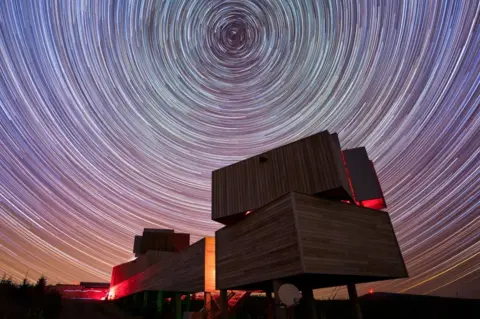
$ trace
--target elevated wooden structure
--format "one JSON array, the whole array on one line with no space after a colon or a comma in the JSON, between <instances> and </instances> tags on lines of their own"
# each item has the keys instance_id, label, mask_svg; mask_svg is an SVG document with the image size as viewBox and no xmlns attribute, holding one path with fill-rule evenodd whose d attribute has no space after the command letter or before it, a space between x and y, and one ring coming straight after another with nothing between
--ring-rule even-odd
<instances>
[{"instance_id":1,"label":"elevated wooden structure","mask_svg":"<svg viewBox=\"0 0 480 319\"><path fill-rule=\"evenodd\" d=\"M283 195L291 191L309 194L320 194L327 198L342 200L353 200L350 186L342 157L337 135L325 131L239 162L212 172L212 219L226 225L232 224L243 218L247 212L256 210Z\"/></svg>"},{"instance_id":2,"label":"elevated wooden structure","mask_svg":"<svg viewBox=\"0 0 480 319\"><path fill-rule=\"evenodd\" d=\"M142 236L135 236L134 247L133 251L137 257L138 256L152 250L155 251L178 252L188 247L190 243L190 234L182 233L176 233L170 229L144 229Z\"/></svg>"},{"instance_id":3,"label":"elevated wooden structure","mask_svg":"<svg viewBox=\"0 0 480 319\"><path fill-rule=\"evenodd\" d=\"M114 267L109 298L116 299L144 292L148 302L148 292L157 291L160 306L164 298L163 292L174 292L177 318L182 314L181 294L205 292L205 315L211 314L212 291L220 290L220 308L225 319L238 300L250 295L244 290L264 290L271 301L271 291L275 292L276 318L283 318L278 291L282 283L292 283L301 289L313 319L315 315L312 289L346 284L352 300L357 301L355 283L401 278L408 276L388 213L380 210L387 206L372 162L364 147L342 150L337 135L324 131L212 172L212 219L226 226L218 230L215 238L207 237L189 246L190 236L169 230L145 229L142 236L136 236L133 250L138 259ZM227 294L228 290L240 292Z\"/></svg>"},{"instance_id":4,"label":"elevated wooden structure","mask_svg":"<svg viewBox=\"0 0 480 319\"><path fill-rule=\"evenodd\" d=\"M407 277L407 272L388 213L379 210L387 207L373 164L364 147L342 151L337 135L324 131L212 172L212 219L227 226L216 232L216 288L223 290L238 289L274 291L276 297L281 283L290 282L300 287L311 308L311 318L315 317L312 289L342 285L347 285L352 300L356 300L356 283ZM277 318L283 316L277 300Z\"/></svg>"},{"instance_id":5,"label":"elevated wooden structure","mask_svg":"<svg viewBox=\"0 0 480 319\"><path fill-rule=\"evenodd\" d=\"M358 283L406 277L407 273L388 214L385 212L320 198L313 196L291 192L253 212L245 219L233 225L222 228L216 232L217 253L216 276L218 289L270 290L272 280L280 280L311 289L343 285L353 282Z\"/></svg>"},{"instance_id":6,"label":"elevated wooden structure","mask_svg":"<svg viewBox=\"0 0 480 319\"><path fill-rule=\"evenodd\" d=\"M110 286L114 286L119 283L132 277L146 270L151 266L157 263L167 259L171 257L175 253L166 251L158 251L150 250L143 254L139 255L133 260L113 267L112 272Z\"/></svg>"},{"instance_id":7,"label":"elevated wooden structure","mask_svg":"<svg viewBox=\"0 0 480 319\"><path fill-rule=\"evenodd\" d=\"M190 235L183 233L175 233L174 230L168 229L144 229L142 236L135 236L134 241L133 251L136 257L135 259L125 263L113 267L110 286L114 286L121 282L138 274L144 271L153 265L169 258L175 253L181 251L189 246Z\"/></svg>"},{"instance_id":8,"label":"elevated wooden structure","mask_svg":"<svg viewBox=\"0 0 480 319\"><path fill-rule=\"evenodd\" d=\"M195 292L210 292L215 290L215 238L211 237L206 237L179 252L173 253L167 258L161 260L139 273L110 287L110 292L109 299L117 299L140 292L149 291L161 291L190 293Z\"/></svg>"}]
</instances>

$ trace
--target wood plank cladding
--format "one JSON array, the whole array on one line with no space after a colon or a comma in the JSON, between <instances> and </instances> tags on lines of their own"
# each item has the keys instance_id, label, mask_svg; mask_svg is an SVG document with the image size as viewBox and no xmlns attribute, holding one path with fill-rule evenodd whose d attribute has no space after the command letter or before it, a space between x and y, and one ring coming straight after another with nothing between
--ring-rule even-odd
<instances>
[{"instance_id":1,"label":"wood plank cladding","mask_svg":"<svg viewBox=\"0 0 480 319\"><path fill-rule=\"evenodd\" d=\"M386 207L382 190L379 183L377 175L372 162L369 158L366 150L364 147L350 149L342 151L345 161L345 163L348 169L348 173L351 183L354 198L361 206L361 202L376 200L380 204L373 208L381 209Z\"/></svg>"},{"instance_id":2,"label":"wood plank cladding","mask_svg":"<svg viewBox=\"0 0 480 319\"><path fill-rule=\"evenodd\" d=\"M137 257L140 253L141 247L142 236L135 235L134 240L133 252Z\"/></svg>"},{"instance_id":3,"label":"wood plank cladding","mask_svg":"<svg viewBox=\"0 0 480 319\"><path fill-rule=\"evenodd\" d=\"M149 251L139 256L134 260L113 267L112 272L111 278L110 285L113 286L135 275L144 271L154 264L161 261L171 257L173 253L172 252L156 251Z\"/></svg>"},{"instance_id":4,"label":"wood plank cladding","mask_svg":"<svg viewBox=\"0 0 480 319\"><path fill-rule=\"evenodd\" d=\"M139 246L138 253L142 254L150 250L167 251L174 252L178 252L184 249L189 246L190 242L190 235L182 233L174 233L173 230L150 230L146 229L143 233Z\"/></svg>"},{"instance_id":5,"label":"wood plank cladding","mask_svg":"<svg viewBox=\"0 0 480 319\"><path fill-rule=\"evenodd\" d=\"M295 221L291 209L291 199L289 195L285 195L249 215L243 220L233 225L224 227L216 232L216 289L224 289L242 286L266 280L270 280L300 273L302 269L297 240Z\"/></svg>"},{"instance_id":6,"label":"wood plank cladding","mask_svg":"<svg viewBox=\"0 0 480 319\"><path fill-rule=\"evenodd\" d=\"M111 287L111 294L110 298L115 299L138 292L145 291L154 291L189 292L200 292L205 290L206 286L206 272L205 263L207 250L211 251L215 244L214 238L207 237L193 244L180 252L172 253L171 257L156 263L146 270ZM212 268L209 272L213 272Z\"/></svg>"},{"instance_id":7,"label":"wood plank cladding","mask_svg":"<svg viewBox=\"0 0 480 319\"><path fill-rule=\"evenodd\" d=\"M312 194L325 193L331 198L350 200L352 195L341 156L341 151L337 136L325 131L311 136L217 170L212 173L212 219L225 224L231 224L239 219L237 215L257 209L291 191Z\"/></svg>"},{"instance_id":8,"label":"wood plank cladding","mask_svg":"<svg viewBox=\"0 0 480 319\"><path fill-rule=\"evenodd\" d=\"M292 192L285 195L246 216L246 218L233 225L229 225L216 232L216 275L217 289L239 289L247 287L257 287L261 289L261 284L274 279L309 278L306 284L313 288L325 287L326 278L330 286L342 285L348 282L362 282L406 277L407 273L393 230L388 213Z\"/></svg>"},{"instance_id":9,"label":"wood plank cladding","mask_svg":"<svg viewBox=\"0 0 480 319\"><path fill-rule=\"evenodd\" d=\"M298 231L305 273L340 275L348 275L376 277L385 279L390 278L400 278L408 276L388 213L380 211L328 200L302 194L292 193L293 198Z\"/></svg>"}]
</instances>

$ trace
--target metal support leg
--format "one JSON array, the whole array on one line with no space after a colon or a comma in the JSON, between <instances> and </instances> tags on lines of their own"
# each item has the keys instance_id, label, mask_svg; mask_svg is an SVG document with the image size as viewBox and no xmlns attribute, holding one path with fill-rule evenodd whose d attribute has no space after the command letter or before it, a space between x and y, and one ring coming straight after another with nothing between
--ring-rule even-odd
<instances>
[{"instance_id":1,"label":"metal support leg","mask_svg":"<svg viewBox=\"0 0 480 319\"><path fill-rule=\"evenodd\" d=\"M275 303L274 299L272 295L272 291L270 290L269 290L264 293L266 293L267 307L267 315L268 319L273 319L274 317L274 311Z\"/></svg>"},{"instance_id":2,"label":"metal support leg","mask_svg":"<svg viewBox=\"0 0 480 319\"><path fill-rule=\"evenodd\" d=\"M220 293L220 312L221 310L220 318L223 319L228 319L228 305L227 294L227 290L221 290Z\"/></svg>"},{"instance_id":3,"label":"metal support leg","mask_svg":"<svg viewBox=\"0 0 480 319\"><path fill-rule=\"evenodd\" d=\"M175 292L175 314L176 314L175 318L178 319L182 319L182 309L181 298L181 294L177 292L176 294Z\"/></svg>"},{"instance_id":4,"label":"metal support leg","mask_svg":"<svg viewBox=\"0 0 480 319\"><path fill-rule=\"evenodd\" d=\"M134 308L136 312L137 310L137 298L138 293L134 293L132 296L132 304L133 310Z\"/></svg>"},{"instance_id":5,"label":"metal support leg","mask_svg":"<svg viewBox=\"0 0 480 319\"><path fill-rule=\"evenodd\" d=\"M278 292L280 287L282 283L278 280L274 280L272 284L273 284L274 297L275 305L275 319L285 319L287 318L287 314L286 309L282 304L280 300Z\"/></svg>"},{"instance_id":6,"label":"metal support leg","mask_svg":"<svg viewBox=\"0 0 480 319\"><path fill-rule=\"evenodd\" d=\"M163 295L163 291L158 291L157 294L157 304L156 302L157 308L157 313L160 314L162 313L163 309L163 299L164 301Z\"/></svg>"},{"instance_id":7,"label":"metal support leg","mask_svg":"<svg viewBox=\"0 0 480 319\"><path fill-rule=\"evenodd\" d=\"M186 293L185 307L185 311L188 312L190 311L191 298L191 294L189 292L187 295Z\"/></svg>"},{"instance_id":8,"label":"metal support leg","mask_svg":"<svg viewBox=\"0 0 480 319\"><path fill-rule=\"evenodd\" d=\"M360 305L358 299L358 297L355 284L348 284L347 287L349 295L349 297L354 307L357 319L363 319L363 315L362 314Z\"/></svg>"},{"instance_id":9,"label":"metal support leg","mask_svg":"<svg viewBox=\"0 0 480 319\"><path fill-rule=\"evenodd\" d=\"M305 304L307 308L306 310L307 318L312 319L317 319L316 306L315 300L312 289L304 289L302 292L302 297L304 300Z\"/></svg>"},{"instance_id":10,"label":"metal support leg","mask_svg":"<svg viewBox=\"0 0 480 319\"><path fill-rule=\"evenodd\" d=\"M143 309L145 310L148 306L148 293L149 293L148 291L144 291L143 294Z\"/></svg>"}]
</instances>

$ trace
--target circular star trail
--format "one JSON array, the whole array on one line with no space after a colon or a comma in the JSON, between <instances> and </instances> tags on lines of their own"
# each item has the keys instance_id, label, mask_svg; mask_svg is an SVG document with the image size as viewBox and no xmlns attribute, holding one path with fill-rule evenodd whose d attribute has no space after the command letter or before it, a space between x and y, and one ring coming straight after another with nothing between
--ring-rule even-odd
<instances>
[{"instance_id":1,"label":"circular star trail","mask_svg":"<svg viewBox=\"0 0 480 319\"><path fill-rule=\"evenodd\" d=\"M133 236L146 227L167 227L192 234L194 240L213 233L220 226L210 220L210 171L325 129L339 134L344 149L365 145L375 163L409 273L410 279L375 284L375 290L415 293L462 294L480 293L466 288L479 278L480 220L480 4L476 1L306 1L297 0L253 1L186 0L182 1L7 1L0 3L0 271L19 279L44 274L53 282L109 279L111 266L130 259Z\"/></svg>"}]
</instances>

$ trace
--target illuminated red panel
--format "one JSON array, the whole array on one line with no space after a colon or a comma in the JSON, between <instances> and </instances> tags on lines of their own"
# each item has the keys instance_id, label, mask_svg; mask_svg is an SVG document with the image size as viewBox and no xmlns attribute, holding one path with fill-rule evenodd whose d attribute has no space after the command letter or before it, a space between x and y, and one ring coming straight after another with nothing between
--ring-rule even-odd
<instances>
[{"instance_id":1,"label":"illuminated red panel","mask_svg":"<svg viewBox=\"0 0 480 319\"><path fill-rule=\"evenodd\" d=\"M63 299L82 299L99 300L103 300L107 295L109 290L106 286L92 288L81 285L68 285L56 284L58 285L48 287L51 290L53 290L59 293Z\"/></svg>"},{"instance_id":2,"label":"illuminated red panel","mask_svg":"<svg viewBox=\"0 0 480 319\"><path fill-rule=\"evenodd\" d=\"M369 200L361 201L359 206L375 209L379 209L378 210L382 209L386 207L385 202L383 198L376 198L378 199L373 199Z\"/></svg>"},{"instance_id":3,"label":"illuminated red panel","mask_svg":"<svg viewBox=\"0 0 480 319\"><path fill-rule=\"evenodd\" d=\"M342 154L345 166L346 173L350 186L352 189L353 198L356 205L375 209L381 209L386 208L386 204L384 198L373 163L369 158L365 148L361 147L342 151Z\"/></svg>"}]
</instances>

